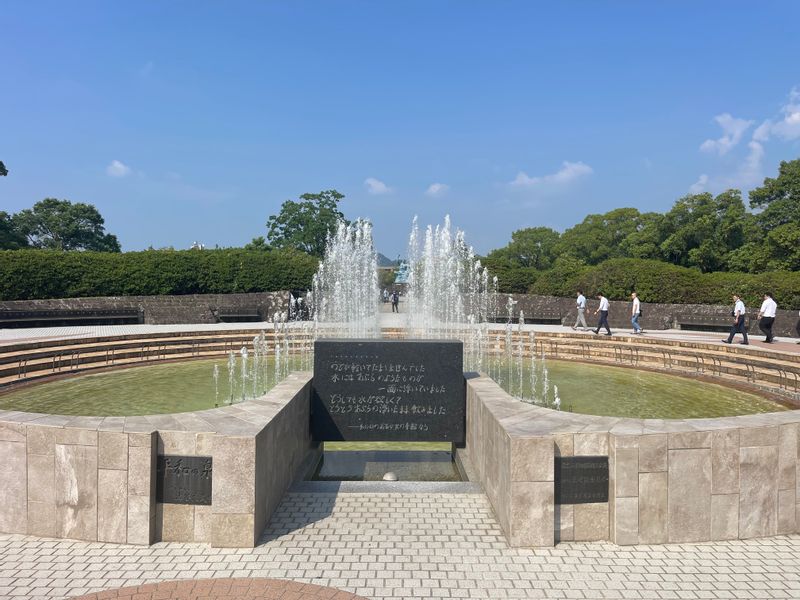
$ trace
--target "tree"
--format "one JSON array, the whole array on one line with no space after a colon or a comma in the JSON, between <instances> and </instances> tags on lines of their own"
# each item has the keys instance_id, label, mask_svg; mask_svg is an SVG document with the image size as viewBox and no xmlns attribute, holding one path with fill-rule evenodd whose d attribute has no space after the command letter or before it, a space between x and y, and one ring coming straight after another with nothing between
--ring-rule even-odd
<instances>
[{"instance_id":1,"label":"tree","mask_svg":"<svg viewBox=\"0 0 800 600\"><path fill-rule=\"evenodd\" d=\"M66 200L60 200L53 198L47 198L34 205L32 209L26 209L14 215L12 221L15 229L27 238L32 247L57 250L84 250L120 252L121 248L116 236L106 233L104 229L104 219L93 205L82 203L72 203Z\"/></svg>"},{"instance_id":2,"label":"tree","mask_svg":"<svg viewBox=\"0 0 800 600\"><path fill-rule=\"evenodd\" d=\"M252 239L249 243L245 244L244 249L247 250L263 251L267 251L271 249L270 245L268 244L263 236L259 236Z\"/></svg>"},{"instance_id":3,"label":"tree","mask_svg":"<svg viewBox=\"0 0 800 600\"><path fill-rule=\"evenodd\" d=\"M618 208L603 214L593 214L586 217L583 222L565 231L562 235L557 248L557 254L567 254L585 261L592 266L610 258L624 257L622 242L631 234L640 230L643 226L642 216L636 208Z\"/></svg>"},{"instance_id":4,"label":"tree","mask_svg":"<svg viewBox=\"0 0 800 600\"><path fill-rule=\"evenodd\" d=\"M536 227L518 230L512 233L512 240L506 247L492 251L487 257L494 259L506 259L512 267L529 267L538 270L548 270L556 256L555 250L561 235L551 228L543 227Z\"/></svg>"},{"instance_id":5,"label":"tree","mask_svg":"<svg viewBox=\"0 0 800 600\"><path fill-rule=\"evenodd\" d=\"M747 212L739 190L730 189L714 197L709 193L688 195L678 200L665 216L665 225L668 235L661 245L662 254L666 260L680 266L697 267L704 272L726 269L729 253L744 245L753 231L752 215Z\"/></svg>"},{"instance_id":6,"label":"tree","mask_svg":"<svg viewBox=\"0 0 800 600\"><path fill-rule=\"evenodd\" d=\"M779 168L778 178L765 178L763 186L749 192L750 208L763 209L757 216L758 222L766 231L770 231L782 225L789 223L800 224L800 158L792 161L782 161Z\"/></svg>"},{"instance_id":7,"label":"tree","mask_svg":"<svg viewBox=\"0 0 800 600\"><path fill-rule=\"evenodd\" d=\"M378 271L379 283L379 287L382 289L387 288L393 285L396 277L396 269L392 268L379 268Z\"/></svg>"},{"instance_id":8,"label":"tree","mask_svg":"<svg viewBox=\"0 0 800 600\"><path fill-rule=\"evenodd\" d=\"M271 245L280 248L294 248L318 257L323 257L328 236L334 233L339 222L346 221L336 205L345 197L334 189L321 191L317 194L302 194L298 202L290 200L284 202L278 215L271 215L267 223L268 233L267 238Z\"/></svg>"},{"instance_id":9,"label":"tree","mask_svg":"<svg viewBox=\"0 0 800 600\"><path fill-rule=\"evenodd\" d=\"M624 257L659 260L662 258L660 246L666 236L666 220L663 214L653 212L640 214L636 229L629 233L620 243L620 251Z\"/></svg>"},{"instance_id":10,"label":"tree","mask_svg":"<svg viewBox=\"0 0 800 600\"><path fill-rule=\"evenodd\" d=\"M15 227L11 216L4 211L0 211L0 250L11 250L24 248L28 246L27 240L24 235L20 234Z\"/></svg>"},{"instance_id":11,"label":"tree","mask_svg":"<svg viewBox=\"0 0 800 600\"><path fill-rule=\"evenodd\" d=\"M6 176L8 175L8 171L7 169L2 161L0 161L0 176Z\"/></svg>"},{"instance_id":12,"label":"tree","mask_svg":"<svg viewBox=\"0 0 800 600\"><path fill-rule=\"evenodd\" d=\"M791 222L781 225L769 232L765 241L765 251L767 262L767 270L796 271L800 270L800 223Z\"/></svg>"}]
</instances>

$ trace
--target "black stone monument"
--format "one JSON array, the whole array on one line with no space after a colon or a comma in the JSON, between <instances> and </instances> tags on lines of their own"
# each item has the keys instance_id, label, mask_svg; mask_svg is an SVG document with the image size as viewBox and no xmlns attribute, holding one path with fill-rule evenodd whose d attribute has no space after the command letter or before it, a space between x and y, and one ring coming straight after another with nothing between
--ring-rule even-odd
<instances>
[{"instance_id":1,"label":"black stone monument","mask_svg":"<svg viewBox=\"0 0 800 600\"><path fill-rule=\"evenodd\" d=\"M463 367L463 344L459 341L423 340L370 340L319 340L315 342L311 427L313 438L318 441L430 441L463 444L465 440L466 394Z\"/></svg>"}]
</instances>

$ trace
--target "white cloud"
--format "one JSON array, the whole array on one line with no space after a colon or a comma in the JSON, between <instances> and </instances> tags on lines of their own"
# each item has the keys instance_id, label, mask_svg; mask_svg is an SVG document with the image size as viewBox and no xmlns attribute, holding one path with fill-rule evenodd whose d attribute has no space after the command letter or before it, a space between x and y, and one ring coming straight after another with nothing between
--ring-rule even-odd
<instances>
[{"instance_id":1,"label":"white cloud","mask_svg":"<svg viewBox=\"0 0 800 600\"><path fill-rule=\"evenodd\" d=\"M566 184L584 176L592 174L593 170L590 166L580 161L576 162L564 161L560 170L555 173L542 176L537 176L531 177L521 171L517 175L510 185L516 187L532 187L544 184Z\"/></svg>"},{"instance_id":2,"label":"white cloud","mask_svg":"<svg viewBox=\"0 0 800 600\"><path fill-rule=\"evenodd\" d=\"M130 175L132 171L131 168L120 161L114 160L106 167L106 172L108 176L120 178Z\"/></svg>"},{"instance_id":3,"label":"white cloud","mask_svg":"<svg viewBox=\"0 0 800 600\"><path fill-rule=\"evenodd\" d=\"M783 119L773 124L771 130L774 134L788 141L794 140L800 138L800 88L795 87L790 91L788 102L782 107Z\"/></svg>"},{"instance_id":4,"label":"white cloud","mask_svg":"<svg viewBox=\"0 0 800 600\"><path fill-rule=\"evenodd\" d=\"M696 182L690 186L689 191L692 194L699 194L704 192L709 180L708 174L701 174Z\"/></svg>"},{"instance_id":5,"label":"white cloud","mask_svg":"<svg viewBox=\"0 0 800 600\"><path fill-rule=\"evenodd\" d=\"M752 139L759 142L763 142L768 141L773 123L768 119L763 122L762 124L757 127L753 134Z\"/></svg>"},{"instance_id":6,"label":"white cloud","mask_svg":"<svg viewBox=\"0 0 800 600\"><path fill-rule=\"evenodd\" d=\"M731 182L731 187L742 187L746 188L757 185L763 180L762 163L764 156L764 148L762 144L757 141L752 141L748 143L749 152L743 163L739 165L739 167Z\"/></svg>"},{"instance_id":7,"label":"white cloud","mask_svg":"<svg viewBox=\"0 0 800 600\"><path fill-rule=\"evenodd\" d=\"M715 117L714 120L719 124L723 131L723 135L716 140L708 139L701 144L700 150L707 152L716 152L720 155L724 155L738 144L746 130L754 123L754 121L735 118L728 113L724 113Z\"/></svg>"},{"instance_id":8,"label":"white cloud","mask_svg":"<svg viewBox=\"0 0 800 600\"><path fill-rule=\"evenodd\" d=\"M439 197L445 194L450 190L450 186L442 183L433 183L426 190L425 194L432 197Z\"/></svg>"},{"instance_id":9,"label":"white cloud","mask_svg":"<svg viewBox=\"0 0 800 600\"><path fill-rule=\"evenodd\" d=\"M748 143L749 152L733 173L725 176L710 177L706 174L702 174L695 183L690 186L689 193L698 194L706 191L717 193L730 188L747 189L758 185L763 179L763 168L764 148L762 144L754 140Z\"/></svg>"},{"instance_id":10,"label":"white cloud","mask_svg":"<svg viewBox=\"0 0 800 600\"><path fill-rule=\"evenodd\" d=\"M370 177L364 180L364 185L366 188L368 193L374 195L381 195L390 193L394 191L383 182L375 178Z\"/></svg>"},{"instance_id":11,"label":"white cloud","mask_svg":"<svg viewBox=\"0 0 800 600\"><path fill-rule=\"evenodd\" d=\"M767 142L773 135L787 141L792 141L800 138L800 88L796 87L790 91L787 102L781 108L781 115L775 118L765 120L754 132L752 139L757 142Z\"/></svg>"}]
</instances>

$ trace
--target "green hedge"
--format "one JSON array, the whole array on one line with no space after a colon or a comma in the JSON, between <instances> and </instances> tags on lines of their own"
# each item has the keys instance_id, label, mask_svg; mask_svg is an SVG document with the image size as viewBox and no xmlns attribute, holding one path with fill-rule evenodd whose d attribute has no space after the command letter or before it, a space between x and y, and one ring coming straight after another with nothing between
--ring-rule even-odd
<instances>
[{"instance_id":1,"label":"green hedge","mask_svg":"<svg viewBox=\"0 0 800 600\"><path fill-rule=\"evenodd\" d=\"M0 300L11 300L124 295L168 295L255 292L307 288L317 267L317 259L306 254L288 250L251 251L238 249L173 251L163 250L121 253L65 252L38 250L0 251ZM562 263L559 268L541 272L530 269L513 269L500 262L486 261L491 273L498 276L501 291L572 297L578 288L592 295L602 290L610 299L628 299L631 290L636 290L644 302L670 303L729 304L733 293L739 293L749 306L758 306L765 291L772 292L780 308L800 310L800 272L778 272L755 274L725 272L707 273L658 261L633 259L612 259L591 268Z\"/></svg>"},{"instance_id":2,"label":"green hedge","mask_svg":"<svg viewBox=\"0 0 800 600\"><path fill-rule=\"evenodd\" d=\"M800 272L775 272L755 274L724 272L702 273L694 269L681 267L658 261L634 259L611 259L598 265L564 273L556 269L542 272L532 279L527 291L533 294L560 296L573 296L578 288L591 295L601 291L611 299L618 300L628 299L631 291L636 290L643 301L657 303L731 304L732 293L738 293L749 306L759 307L765 291L771 292L781 309L800 309ZM515 286L520 285L514 279Z\"/></svg>"},{"instance_id":3,"label":"green hedge","mask_svg":"<svg viewBox=\"0 0 800 600\"><path fill-rule=\"evenodd\" d=\"M0 251L0 300L11 300L124 295L169 295L274 291L310 287L312 277L317 267L317 259L301 252L283 250L253 251L234 249L189 251L157 250L121 253L65 252L34 250Z\"/></svg>"}]
</instances>

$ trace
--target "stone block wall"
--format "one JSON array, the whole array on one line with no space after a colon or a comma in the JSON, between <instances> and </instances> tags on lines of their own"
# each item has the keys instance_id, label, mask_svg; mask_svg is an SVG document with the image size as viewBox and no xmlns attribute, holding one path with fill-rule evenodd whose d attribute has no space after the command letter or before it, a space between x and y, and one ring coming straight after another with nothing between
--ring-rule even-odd
<instances>
[{"instance_id":1,"label":"stone block wall","mask_svg":"<svg viewBox=\"0 0 800 600\"><path fill-rule=\"evenodd\" d=\"M83 424L64 417L44 417L33 423L4 421L0 426L0 531L49 537L132 544L150 544L154 540L155 524L155 436L151 433L128 433L98 428L102 419L84 418ZM70 427L61 426L63 421L70 421Z\"/></svg>"},{"instance_id":2,"label":"stone block wall","mask_svg":"<svg viewBox=\"0 0 800 600\"><path fill-rule=\"evenodd\" d=\"M701 324L705 323L729 327L731 323L730 312L733 305L672 304L642 303L643 316L640 322L643 328L652 330L679 329L682 324ZM557 319L564 325L573 325L577 316L577 311L574 298L566 298L521 294L509 294L516 302L513 311L514 318L518 319L521 310L527 319ZM631 330L630 316L631 303L627 301L610 301L609 320L611 328ZM798 320L798 311L778 309L773 329L774 335L798 337L795 327ZM596 298L588 298L586 316L587 323L591 327L596 326L597 318L593 313L600 303ZM748 332L758 335L757 315L760 305L748 307ZM506 310L501 307L499 316L506 317ZM499 305L505 306L504 300Z\"/></svg>"},{"instance_id":3,"label":"stone block wall","mask_svg":"<svg viewBox=\"0 0 800 600\"><path fill-rule=\"evenodd\" d=\"M167 296L135 296L101 297L7 301L0 302L0 316L3 311L68 310L129 310L142 313L145 324L172 324L217 323L221 313L256 310L263 320L272 320L274 313L288 310L289 293L285 291L272 292L232 294L198 294Z\"/></svg>"},{"instance_id":4,"label":"stone block wall","mask_svg":"<svg viewBox=\"0 0 800 600\"><path fill-rule=\"evenodd\" d=\"M0 411L0 532L93 541L147 545L159 540L183 542L207 542L220 547L253 547L287 488L292 483L311 446L309 427L310 393L310 374L292 374L263 397L231 406L203 411L143 417L73 417ZM156 503L156 461L159 454L213 457L212 504L208 506Z\"/></svg>"},{"instance_id":5,"label":"stone block wall","mask_svg":"<svg viewBox=\"0 0 800 600\"><path fill-rule=\"evenodd\" d=\"M784 418L755 421L747 418L739 428L734 422L723 428L633 436L611 436L611 462L614 466L611 488L611 540L618 544L695 542L699 541L741 539L798 532L798 424Z\"/></svg>"},{"instance_id":6,"label":"stone block wall","mask_svg":"<svg viewBox=\"0 0 800 600\"><path fill-rule=\"evenodd\" d=\"M664 420L625 419L563 413L525 404L510 397L493 380L482 377L467 380L467 442L463 451L487 494L511 546L549 546L559 541L608 540L620 545L695 542L751 538L800 532L800 443L800 410L716 419ZM607 503L555 505L553 472L555 456L609 456L609 499Z\"/></svg>"}]
</instances>

